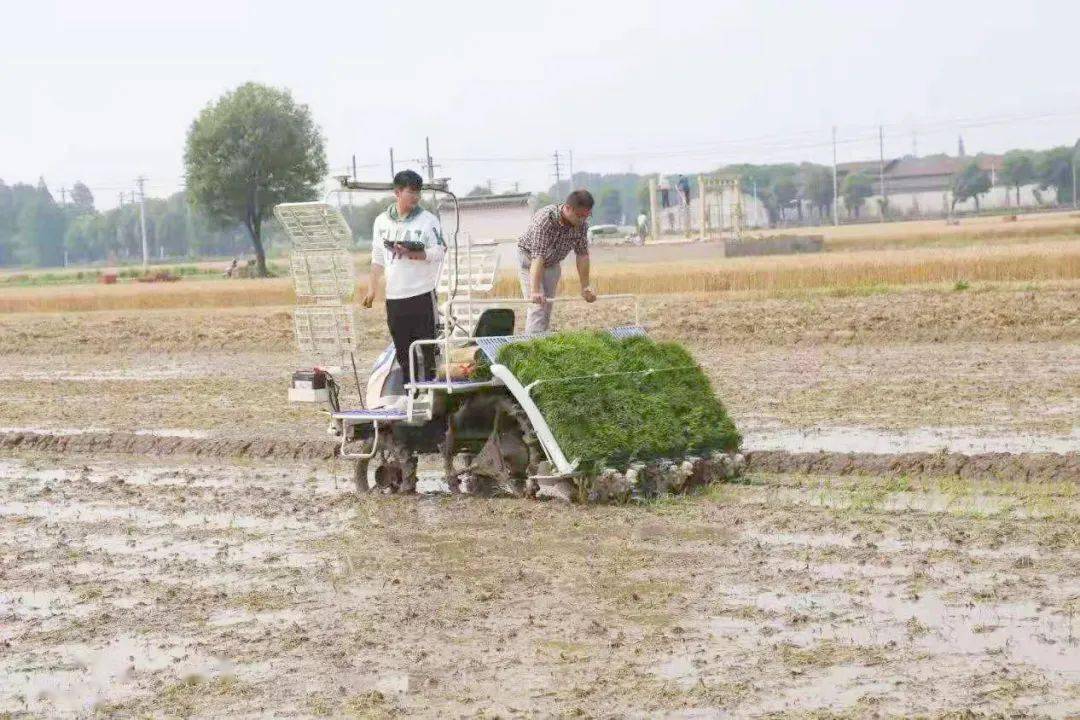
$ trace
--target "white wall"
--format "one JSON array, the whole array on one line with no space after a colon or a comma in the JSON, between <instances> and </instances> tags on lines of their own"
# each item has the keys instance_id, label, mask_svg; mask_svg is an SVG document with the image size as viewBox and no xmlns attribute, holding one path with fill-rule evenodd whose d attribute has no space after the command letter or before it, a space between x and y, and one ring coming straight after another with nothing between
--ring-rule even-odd
<instances>
[{"instance_id":1,"label":"white wall","mask_svg":"<svg viewBox=\"0 0 1080 720\"><path fill-rule=\"evenodd\" d=\"M483 240L516 241L525 229L533 214L532 208L528 205L515 205L488 207L475 207L461 206L461 225L459 242L464 243L464 233L469 233L474 240ZM452 210L444 210L441 215L443 229L448 241L454 230L455 216Z\"/></svg>"},{"instance_id":2,"label":"white wall","mask_svg":"<svg viewBox=\"0 0 1080 720\"><path fill-rule=\"evenodd\" d=\"M949 212L952 198L951 191L928 191L913 193L889 193L889 217L916 216L920 215L939 216ZM1035 197L1034 191L1039 187L1033 184L1020 187L1020 208L1017 208L1015 188L999 185L979 197L979 206L981 210L1015 208L1020 209L1040 206ZM879 194L866 199L860 211L860 218L880 218ZM956 205L956 211L974 212L976 207L973 199ZM1042 192L1044 205L1049 205L1056 196L1053 188ZM843 217L848 217L842 198L840 205Z\"/></svg>"},{"instance_id":3,"label":"white wall","mask_svg":"<svg viewBox=\"0 0 1080 720\"><path fill-rule=\"evenodd\" d=\"M720 200L720 193L709 193L706 210L708 227L715 232L719 227L729 231L732 226L735 195L733 188L725 188ZM742 193L743 229L768 226L768 216L763 204L750 194ZM684 232L686 228L686 206L678 205L673 207L659 209L661 232ZM700 197L690 199L689 214L689 227L695 232L699 229L700 207Z\"/></svg>"}]
</instances>

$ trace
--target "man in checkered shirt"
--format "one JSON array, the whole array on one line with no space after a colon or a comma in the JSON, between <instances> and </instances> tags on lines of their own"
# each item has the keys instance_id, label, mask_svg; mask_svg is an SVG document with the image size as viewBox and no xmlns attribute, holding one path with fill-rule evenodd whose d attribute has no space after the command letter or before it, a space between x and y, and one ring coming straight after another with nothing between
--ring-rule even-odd
<instances>
[{"instance_id":1,"label":"man in checkered shirt","mask_svg":"<svg viewBox=\"0 0 1080 720\"><path fill-rule=\"evenodd\" d=\"M592 195L586 190L575 190L569 194L563 204L553 204L540 209L533 217L518 243L519 257L519 277L524 297L532 302L527 313L526 332L530 334L548 331L553 304L548 300L554 297L561 275L561 263L572 249L575 253L582 297L588 302L595 302L596 296L589 283L590 267L588 248L588 222L594 203Z\"/></svg>"}]
</instances>

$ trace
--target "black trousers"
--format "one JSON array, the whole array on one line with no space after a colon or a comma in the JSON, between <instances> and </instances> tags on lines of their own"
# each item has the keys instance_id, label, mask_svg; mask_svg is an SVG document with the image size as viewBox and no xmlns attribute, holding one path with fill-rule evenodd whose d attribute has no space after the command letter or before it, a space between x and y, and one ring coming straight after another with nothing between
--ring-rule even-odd
<instances>
[{"instance_id":1,"label":"black trousers","mask_svg":"<svg viewBox=\"0 0 1080 720\"><path fill-rule=\"evenodd\" d=\"M409 349L413 341L434 339L436 335L436 297L434 291L407 298L386 300L387 324L394 344L397 361L403 372L404 382L409 382ZM433 345L425 345L420 348L423 362L417 365L416 376L418 380L433 380L435 375L435 349Z\"/></svg>"}]
</instances>

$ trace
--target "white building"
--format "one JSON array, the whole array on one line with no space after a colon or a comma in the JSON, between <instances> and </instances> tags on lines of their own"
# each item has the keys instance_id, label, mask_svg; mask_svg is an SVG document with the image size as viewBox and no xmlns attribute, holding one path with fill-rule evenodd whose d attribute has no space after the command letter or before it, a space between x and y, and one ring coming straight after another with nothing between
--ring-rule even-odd
<instances>
[{"instance_id":1,"label":"white building","mask_svg":"<svg viewBox=\"0 0 1080 720\"><path fill-rule=\"evenodd\" d=\"M537 208L536 198L529 193L513 193L459 198L460 227L459 242L464 242L466 232L476 241L492 240L503 242L515 241L525 229ZM456 219L452 203L444 200L440 205L440 217L444 235L449 238L455 230Z\"/></svg>"},{"instance_id":2,"label":"white building","mask_svg":"<svg viewBox=\"0 0 1080 720\"><path fill-rule=\"evenodd\" d=\"M923 158L908 157L887 161L884 172L885 190L888 197L887 213L890 218L946 215L952 211L954 177L973 161L990 176L991 186L989 191L979 196L979 209L1030 209L1050 204L1054 198L1054 191L1039 191L1036 183L1020 186L1018 203L1016 188L1003 184L1000 174L1003 162L1002 155L981 154L973 157L934 156ZM842 164L838 166L841 189L844 177L855 172L862 172L872 179L874 191L872 196L866 199L859 211L859 218L879 219L882 211L881 168L877 160ZM975 199L970 199L955 206L957 212L974 212L976 207ZM841 197L840 205L842 212L847 212Z\"/></svg>"}]
</instances>

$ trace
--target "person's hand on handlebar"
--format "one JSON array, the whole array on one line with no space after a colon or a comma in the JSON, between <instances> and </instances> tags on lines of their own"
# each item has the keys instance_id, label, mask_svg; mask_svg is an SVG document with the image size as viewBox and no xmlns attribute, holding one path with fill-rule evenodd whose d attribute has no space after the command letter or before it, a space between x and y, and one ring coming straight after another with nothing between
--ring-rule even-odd
<instances>
[{"instance_id":1,"label":"person's hand on handlebar","mask_svg":"<svg viewBox=\"0 0 1080 720\"><path fill-rule=\"evenodd\" d=\"M545 304L546 300L545 296L541 293L533 293L530 299L532 303L543 306Z\"/></svg>"}]
</instances>

